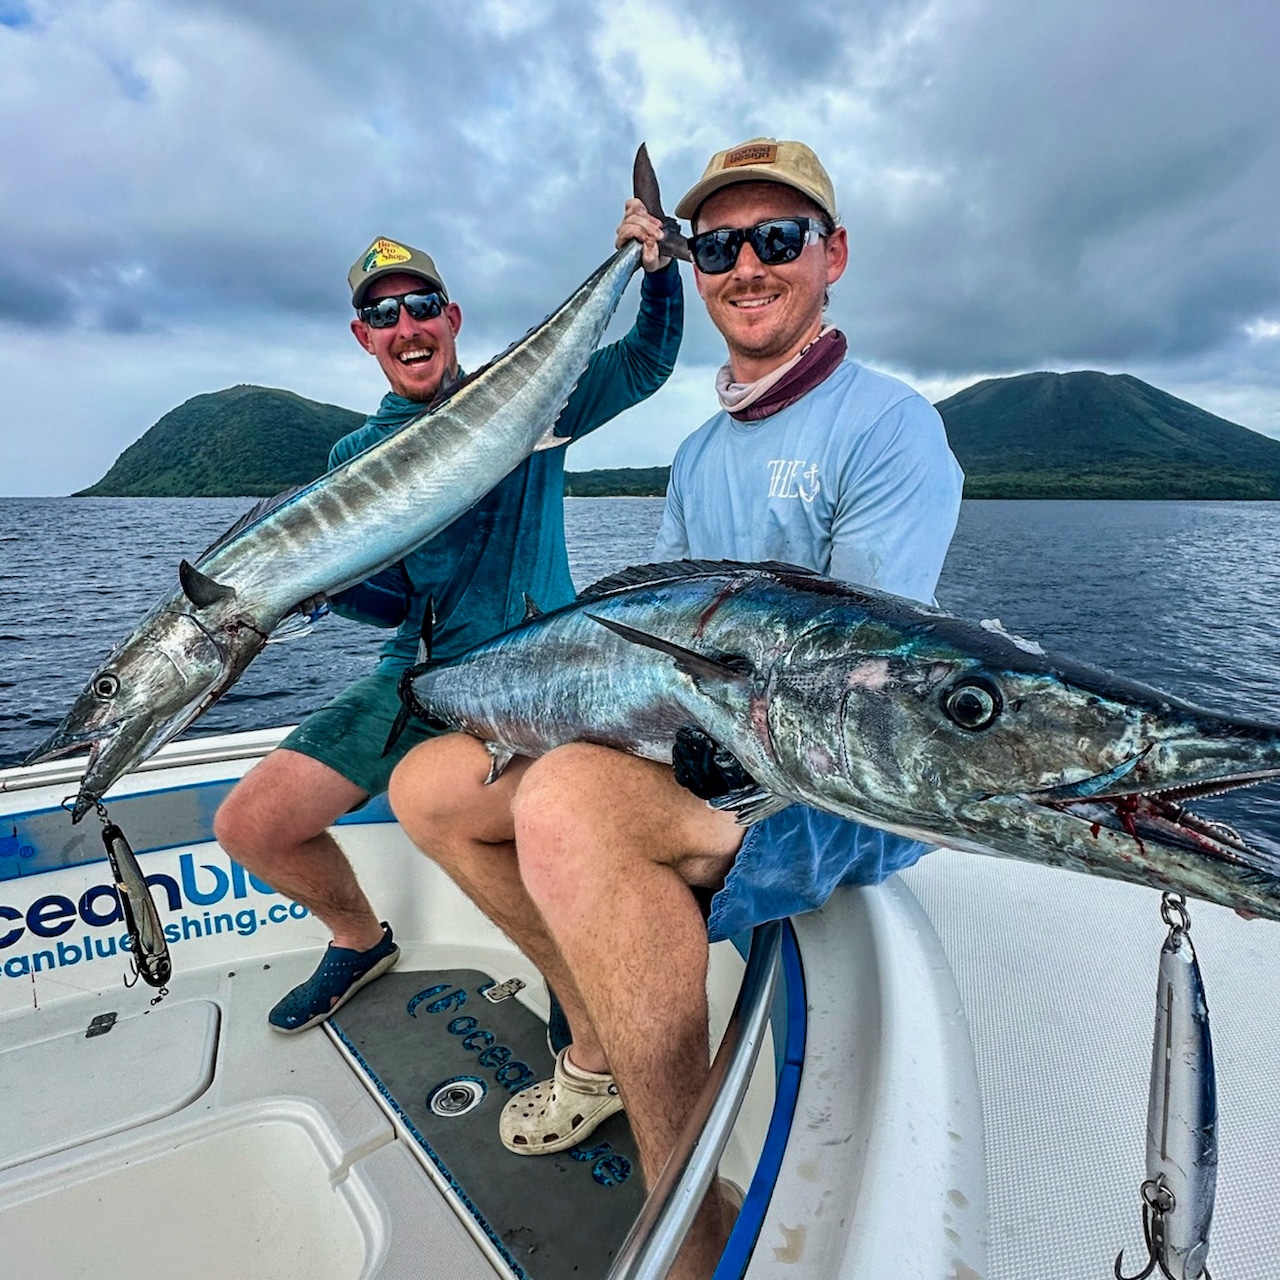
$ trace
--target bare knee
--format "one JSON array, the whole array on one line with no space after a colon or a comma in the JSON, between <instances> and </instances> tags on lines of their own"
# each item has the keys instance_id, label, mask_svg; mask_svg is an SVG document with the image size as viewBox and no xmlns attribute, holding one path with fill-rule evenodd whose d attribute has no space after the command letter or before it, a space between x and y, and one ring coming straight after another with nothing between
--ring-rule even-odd
<instances>
[{"instance_id":1,"label":"bare knee","mask_svg":"<svg viewBox=\"0 0 1280 1280\"><path fill-rule=\"evenodd\" d=\"M214 836L223 849L239 860L252 855L264 844L263 824L259 815L260 807L246 778L241 780L233 789L216 811L213 821Z\"/></svg>"},{"instance_id":2,"label":"bare knee","mask_svg":"<svg viewBox=\"0 0 1280 1280\"><path fill-rule=\"evenodd\" d=\"M363 790L324 764L295 752L282 750L271 753L240 780L218 809L212 822L216 839L227 852L247 866L257 867L287 856L307 842L326 831L334 820L367 796Z\"/></svg>"},{"instance_id":3,"label":"bare knee","mask_svg":"<svg viewBox=\"0 0 1280 1280\"><path fill-rule=\"evenodd\" d=\"M620 786L625 793L625 777L637 765L643 769L651 766L615 751L588 744L571 744L556 749L529 765L513 801L514 822L519 845L576 844L604 839L620 825L626 801L616 793Z\"/></svg>"},{"instance_id":4,"label":"bare knee","mask_svg":"<svg viewBox=\"0 0 1280 1280\"><path fill-rule=\"evenodd\" d=\"M635 780L658 766L591 744L572 744L557 749L530 765L513 801L513 822L522 878L534 899L602 870L606 862L614 866L636 855L649 856L636 831L635 813L628 800Z\"/></svg>"},{"instance_id":5,"label":"bare knee","mask_svg":"<svg viewBox=\"0 0 1280 1280\"><path fill-rule=\"evenodd\" d=\"M615 881L633 867L666 866L690 884L716 884L736 853L742 834L731 816L714 810L675 782L670 767L590 744L574 744L559 748L530 766L514 799L514 824L521 874L535 901L587 880Z\"/></svg>"},{"instance_id":6,"label":"bare knee","mask_svg":"<svg viewBox=\"0 0 1280 1280\"><path fill-rule=\"evenodd\" d=\"M404 830L419 848L434 857L459 839L493 843L511 839L510 799L526 762L515 760L503 776L490 785L487 781L492 761L482 743L462 733L423 742L408 753L393 772L388 791L389 804Z\"/></svg>"}]
</instances>

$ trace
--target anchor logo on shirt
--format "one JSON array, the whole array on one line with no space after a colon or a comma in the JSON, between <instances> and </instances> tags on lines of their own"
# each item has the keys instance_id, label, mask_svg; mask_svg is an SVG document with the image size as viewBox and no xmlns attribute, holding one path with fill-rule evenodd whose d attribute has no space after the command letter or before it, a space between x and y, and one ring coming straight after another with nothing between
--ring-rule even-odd
<instances>
[{"instance_id":1,"label":"anchor logo on shirt","mask_svg":"<svg viewBox=\"0 0 1280 1280\"><path fill-rule=\"evenodd\" d=\"M817 463L808 463L802 459L773 459L767 463L770 473L769 498L798 498L806 504L812 504L821 489Z\"/></svg>"}]
</instances>

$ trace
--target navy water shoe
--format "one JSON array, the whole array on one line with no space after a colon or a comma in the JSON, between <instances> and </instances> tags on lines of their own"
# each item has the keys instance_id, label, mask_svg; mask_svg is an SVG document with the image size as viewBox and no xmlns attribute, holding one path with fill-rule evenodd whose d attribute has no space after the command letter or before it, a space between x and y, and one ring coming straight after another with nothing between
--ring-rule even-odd
<instances>
[{"instance_id":1,"label":"navy water shoe","mask_svg":"<svg viewBox=\"0 0 1280 1280\"><path fill-rule=\"evenodd\" d=\"M360 989L394 966L399 958L399 949L393 940L391 926L382 921L383 937L372 949L361 951L329 945L318 967L309 979L286 994L269 1012L268 1021L275 1030L288 1034L300 1032L330 1017Z\"/></svg>"}]
</instances>

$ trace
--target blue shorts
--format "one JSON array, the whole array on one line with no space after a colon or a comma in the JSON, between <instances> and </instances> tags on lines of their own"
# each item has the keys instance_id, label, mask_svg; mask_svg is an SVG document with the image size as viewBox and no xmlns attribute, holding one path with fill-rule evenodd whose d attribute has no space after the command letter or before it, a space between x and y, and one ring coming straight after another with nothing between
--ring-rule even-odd
<instances>
[{"instance_id":1,"label":"blue shorts","mask_svg":"<svg viewBox=\"0 0 1280 1280\"><path fill-rule=\"evenodd\" d=\"M793 805L749 828L721 889L712 897L708 922L710 941L721 941L765 922L807 912L822 906L839 885L873 885L916 862L931 846L843 819L805 806Z\"/></svg>"}]
</instances>

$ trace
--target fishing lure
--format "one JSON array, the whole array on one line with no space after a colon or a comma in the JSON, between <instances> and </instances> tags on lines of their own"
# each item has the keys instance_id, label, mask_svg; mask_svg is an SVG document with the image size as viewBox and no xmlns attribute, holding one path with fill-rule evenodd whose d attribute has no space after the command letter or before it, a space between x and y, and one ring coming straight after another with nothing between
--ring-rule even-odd
<instances>
[{"instance_id":1,"label":"fishing lure","mask_svg":"<svg viewBox=\"0 0 1280 1280\"><path fill-rule=\"evenodd\" d=\"M1216 1087L1208 1009L1200 969L1190 938L1190 923L1181 894L1164 894L1161 911L1169 930L1160 955L1147 1130L1146 1178L1141 1187L1144 1235L1149 1252L1145 1268L1134 1276L1124 1276L1121 1269L1122 1250L1113 1267L1116 1280L1145 1280L1157 1269L1166 1280L1211 1280L1207 1267L1210 1229L1214 1207L1218 1158Z\"/></svg>"},{"instance_id":2,"label":"fishing lure","mask_svg":"<svg viewBox=\"0 0 1280 1280\"><path fill-rule=\"evenodd\" d=\"M99 804L98 811L103 821L102 836L117 888L128 934L136 973L150 986L161 989L159 998L166 994L165 985L172 974L172 964L167 944L157 910L136 858L121 828L107 818L105 809Z\"/></svg>"}]
</instances>

